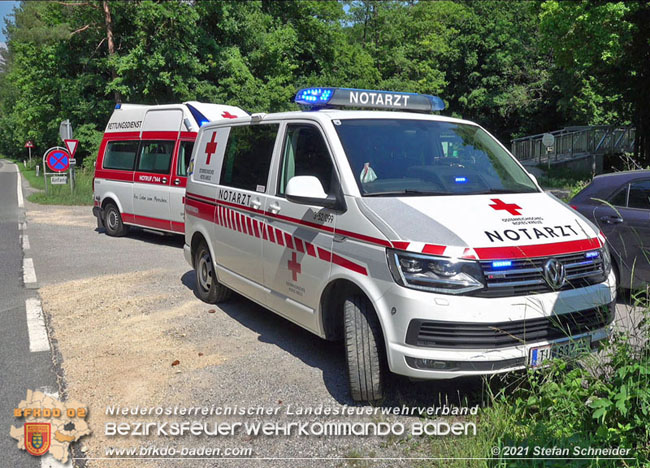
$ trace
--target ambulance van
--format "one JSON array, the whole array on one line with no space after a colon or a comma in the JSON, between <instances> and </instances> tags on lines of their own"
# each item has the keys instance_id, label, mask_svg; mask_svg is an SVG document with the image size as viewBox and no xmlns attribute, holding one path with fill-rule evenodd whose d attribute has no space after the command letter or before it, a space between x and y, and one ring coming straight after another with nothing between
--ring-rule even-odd
<instances>
[{"instance_id":1,"label":"ambulance van","mask_svg":"<svg viewBox=\"0 0 650 468\"><path fill-rule=\"evenodd\" d=\"M97 217L99 227L104 227L109 236L122 236L126 234L129 226L133 226L174 233L184 233L184 210L183 201L187 178L187 169L198 129L207 122L237 118L248 114L236 107L195 102L188 102L183 104L150 106L126 104L117 105L106 127L97 158L93 182L94 200L93 214Z\"/></svg>"},{"instance_id":2,"label":"ambulance van","mask_svg":"<svg viewBox=\"0 0 650 468\"><path fill-rule=\"evenodd\" d=\"M615 283L603 235L584 217L541 189L532 175L488 132L475 123L434 114L445 107L438 97L406 93L335 88L312 88L300 90L295 99L306 111L251 116L207 124L199 130L185 201L185 257L195 271L197 296L209 303L225 301L233 290L327 340L344 339L351 396L358 401L381 399L387 371L416 379L447 379L462 376L499 373L541 366L556 356L578 356L596 349L599 342L608 338L614 317Z\"/></svg>"}]
</instances>

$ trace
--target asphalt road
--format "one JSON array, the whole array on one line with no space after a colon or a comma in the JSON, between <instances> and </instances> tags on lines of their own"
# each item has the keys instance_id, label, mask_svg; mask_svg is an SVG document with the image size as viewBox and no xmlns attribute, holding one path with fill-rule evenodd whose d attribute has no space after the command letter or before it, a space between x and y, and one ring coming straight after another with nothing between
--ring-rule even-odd
<instances>
[{"instance_id":1,"label":"asphalt road","mask_svg":"<svg viewBox=\"0 0 650 468\"><path fill-rule=\"evenodd\" d=\"M25 396L27 390L44 389L51 393L58 392L50 350L31 352L26 310L26 300L39 298L36 291L26 289L23 280L23 252L21 224L24 220L24 209L18 206L16 165L0 160L0 347L2 354L0 361L0 453L2 457L0 465L10 467L33 467L48 466L48 461L33 457L26 452L18 450L16 446L17 441L9 436L10 426L22 427L22 420L13 419L13 410ZM28 249L24 255L29 258L30 254Z\"/></svg>"}]
</instances>

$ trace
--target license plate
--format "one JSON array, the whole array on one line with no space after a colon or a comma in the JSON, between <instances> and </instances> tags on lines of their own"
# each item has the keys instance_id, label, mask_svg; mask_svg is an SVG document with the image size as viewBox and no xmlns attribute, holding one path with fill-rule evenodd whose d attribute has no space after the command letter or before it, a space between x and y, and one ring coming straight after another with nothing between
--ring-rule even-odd
<instances>
[{"instance_id":1,"label":"license plate","mask_svg":"<svg viewBox=\"0 0 650 468\"><path fill-rule=\"evenodd\" d=\"M557 358L570 358L575 357L591 350L591 338L588 336L578 339L569 340L557 343L553 343L543 346L531 348L529 354L529 367L539 367L546 361Z\"/></svg>"}]
</instances>

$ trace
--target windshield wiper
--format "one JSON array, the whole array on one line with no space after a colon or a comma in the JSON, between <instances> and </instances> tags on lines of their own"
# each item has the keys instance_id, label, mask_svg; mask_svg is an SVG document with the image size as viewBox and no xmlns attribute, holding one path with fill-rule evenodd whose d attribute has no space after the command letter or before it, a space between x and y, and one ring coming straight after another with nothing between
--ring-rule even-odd
<instances>
[{"instance_id":1,"label":"windshield wiper","mask_svg":"<svg viewBox=\"0 0 650 468\"><path fill-rule=\"evenodd\" d=\"M431 191L427 191L408 189L403 190L393 191L375 192L362 194L366 197L383 196L409 196L430 195L434 195L438 196L445 195L453 195L448 192Z\"/></svg>"}]
</instances>

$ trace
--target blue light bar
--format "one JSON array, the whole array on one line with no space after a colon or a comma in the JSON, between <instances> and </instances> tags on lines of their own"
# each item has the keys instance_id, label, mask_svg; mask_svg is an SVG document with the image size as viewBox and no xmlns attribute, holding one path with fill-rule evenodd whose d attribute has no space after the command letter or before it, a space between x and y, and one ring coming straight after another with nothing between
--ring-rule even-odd
<instances>
[{"instance_id":1,"label":"blue light bar","mask_svg":"<svg viewBox=\"0 0 650 468\"><path fill-rule=\"evenodd\" d=\"M444 110L445 104L439 97L430 95L411 93L375 90L340 88L327 88L315 87L300 89L295 97L295 102L310 109L316 109L328 107L347 107L380 109L401 110L419 112L431 112Z\"/></svg>"},{"instance_id":2,"label":"blue light bar","mask_svg":"<svg viewBox=\"0 0 650 468\"><path fill-rule=\"evenodd\" d=\"M585 255L586 258L591 258L598 257L599 255L599 251L589 251L591 252L586 252Z\"/></svg>"},{"instance_id":3,"label":"blue light bar","mask_svg":"<svg viewBox=\"0 0 650 468\"><path fill-rule=\"evenodd\" d=\"M454 181L457 183L465 183L467 182L467 178L465 177L455 177Z\"/></svg>"},{"instance_id":4,"label":"blue light bar","mask_svg":"<svg viewBox=\"0 0 650 468\"><path fill-rule=\"evenodd\" d=\"M199 126L200 128L204 125L209 122L209 119L199 111L193 106L189 104L186 104L192 116Z\"/></svg>"},{"instance_id":5,"label":"blue light bar","mask_svg":"<svg viewBox=\"0 0 650 468\"><path fill-rule=\"evenodd\" d=\"M493 261L492 263L492 267L495 268L501 268L508 267L512 266L512 261L508 260L503 260L505 261Z\"/></svg>"},{"instance_id":6,"label":"blue light bar","mask_svg":"<svg viewBox=\"0 0 650 468\"><path fill-rule=\"evenodd\" d=\"M115 106L115 109L120 109L121 107L121 103L117 103Z\"/></svg>"}]
</instances>

